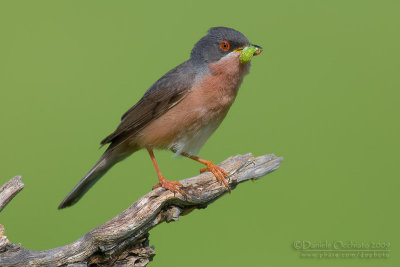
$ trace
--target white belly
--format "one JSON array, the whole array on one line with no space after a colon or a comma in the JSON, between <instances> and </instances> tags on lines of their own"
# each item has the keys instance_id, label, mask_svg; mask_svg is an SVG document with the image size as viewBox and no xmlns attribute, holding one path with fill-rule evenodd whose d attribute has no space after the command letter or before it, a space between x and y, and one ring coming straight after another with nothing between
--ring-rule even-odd
<instances>
[{"instance_id":1,"label":"white belly","mask_svg":"<svg viewBox=\"0 0 400 267\"><path fill-rule=\"evenodd\" d=\"M212 121L208 124L200 128L196 131L189 133L185 133L180 136L173 144L171 144L169 148L175 151L174 157L184 152L191 155L197 155L201 148L222 122L223 118Z\"/></svg>"}]
</instances>

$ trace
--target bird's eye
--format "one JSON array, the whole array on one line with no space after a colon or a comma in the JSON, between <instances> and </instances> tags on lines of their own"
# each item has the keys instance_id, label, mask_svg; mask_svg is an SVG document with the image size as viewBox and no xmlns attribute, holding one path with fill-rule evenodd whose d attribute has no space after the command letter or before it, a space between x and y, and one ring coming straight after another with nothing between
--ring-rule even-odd
<instances>
[{"instance_id":1,"label":"bird's eye","mask_svg":"<svg viewBox=\"0 0 400 267\"><path fill-rule=\"evenodd\" d=\"M220 49L224 51L229 51L230 47L230 45L227 41L224 41L220 42Z\"/></svg>"}]
</instances>

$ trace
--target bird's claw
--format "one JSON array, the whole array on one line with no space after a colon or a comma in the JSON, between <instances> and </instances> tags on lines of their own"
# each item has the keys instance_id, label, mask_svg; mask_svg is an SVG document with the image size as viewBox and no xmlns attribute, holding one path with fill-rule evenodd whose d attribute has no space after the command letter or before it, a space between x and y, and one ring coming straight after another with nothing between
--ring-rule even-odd
<instances>
[{"instance_id":1,"label":"bird's claw","mask_svg":"<svg viewBox=\"0 0 400 267\"><path fill-rule=\"evenodd\" d=\"M164 179L160 179L158 183L153 186L153 190L154 189L161 187L170 191L174 193L174 195L178 192L182 195L184 196L185 194L181 187L183 187L181 183L177 181L171 181Z\"/></svg>"},{"instance_id":2,"label":"bird's claw","mask_svg":"<svg viewBox=\"0 0 400 267\"><path fill-rule=\"evenodd\" d=\"M227 172L223 169L219 167L213 163L212 162L208 162L206 165L207 167L200 169L201 174L202 173L208 171L212 172L217 179L218 181L222 186L223 183L230 193L230 188L228 183L226 179L228 179L229 182L230 180L230 178Z\"/></svg>"}]
</instances>

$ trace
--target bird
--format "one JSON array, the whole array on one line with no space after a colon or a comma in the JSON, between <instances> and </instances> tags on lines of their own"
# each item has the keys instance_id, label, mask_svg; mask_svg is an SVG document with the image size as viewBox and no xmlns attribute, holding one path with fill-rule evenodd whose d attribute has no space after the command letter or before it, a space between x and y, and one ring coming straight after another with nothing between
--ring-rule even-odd
<instances>
[{"instance_id":1,"label":"bird","mask_svg":"<svg viewBox=\"0 0 400 267\"><path fill-rule=\"evenodd\" d=\"M210 171L216 178L219 183L229 189L227 172L212 162L198 157L197 153L207 140L219 126L227 114L236 97L244 76L249 73L250 61L253 56L261 53L262 47L249 42L246 36L234 29L226 27L212 27L194 46L190 54L190 58L169 71L153 84L149 88L138 102L123 114L119 125L116 130L101 141L101 145L110 144L92 169L84 176L59 205L57 209L63 209L74 204L114 165L139 150L146 149L149 154L156 171L159 181L153 188L161 187L174 193L185 195L182 184L178 181L170 181L165 179L158 166L153 150L170 150L176 155L180 155L194 160L206 166L201 171Z\"/></svg>"}]
</instances>

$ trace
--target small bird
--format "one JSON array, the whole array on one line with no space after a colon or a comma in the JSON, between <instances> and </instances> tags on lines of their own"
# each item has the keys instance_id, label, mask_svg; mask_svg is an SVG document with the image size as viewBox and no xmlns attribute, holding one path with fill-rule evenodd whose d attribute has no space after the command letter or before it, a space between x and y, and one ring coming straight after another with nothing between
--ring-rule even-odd
<instances>
[{"instance_id":1,"label":"small bird","mask_svg":"<svg viewBox=\"0 0 400 267\"><path fill-rule=\"evenodd\" d=\"M145 93L141 99L122 116L121 122L115 131L101 141L101 145L110 144L95 166L88 172L59 205L58 210L75 204L112 166L140 149L147 149L156 170L159 182L153 188L162 187L175 193L184 194L182 183L166 180L160 171L152 149L168 149L175 153L192 159L206 165L201 171L211 171L219 182L229 188L227 181L228 175L226 171L209 161L196 156L200 149L221 123L235 99L243 78L249 72L250 62L253 55L259 55L263 49L259 46L250 44L249 40L241 33L231 28L223 27L213 27L195 45L191 52L190 59L186 61L169 71L151 86Z\"/></svg>"}]
</instances>

